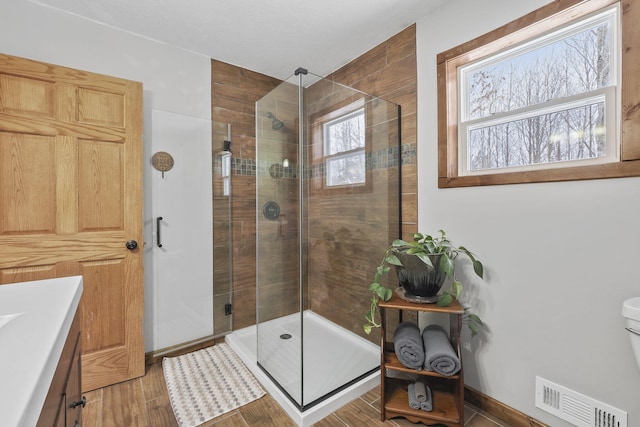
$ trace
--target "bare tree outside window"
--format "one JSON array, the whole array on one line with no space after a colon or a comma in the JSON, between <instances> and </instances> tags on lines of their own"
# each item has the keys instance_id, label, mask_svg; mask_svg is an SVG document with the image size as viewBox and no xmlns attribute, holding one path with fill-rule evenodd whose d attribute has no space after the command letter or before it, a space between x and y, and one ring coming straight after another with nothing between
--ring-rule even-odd
<instances>
[{"instance_id":1,"label":"bare tree outside window","mask_svg":"<svg viewBox=\"0 0 640 427\"><path fill-rule=\"evenodd\" d=\"M324 124L324 138L326 169L326 182L328 186L335 186L364 183L366 179L365 149L365 123L364 108L338 118Z\"/></svg>"},{"instance_id":2,"label":"bare tree outside window","mask_svg":"<svg viewBox=\"0 0 640 427\"><path fill-rule=\"evenodd\" d=\"M607 144L615 144L615 140L607 137L607 102L612 102L606 91L615 87L616 79L612 72L612 53L613 39L612 20L606 16L584 29L563 29L542 42L526 43L510 52L497 54L461 68L464 101L461 113L461 139L466 141L466 167L470 171L478 171L600 158L609 155Z\"/></svg>"},{"instance_id":3,"label":"bare tree outside window","mask_svg":"<svg viewBox=\"0 0 640 427\"><path fill-rule=\"evenodd\" d=\"M564 0L551 2L493 30L436 54L437 69L438 188L449 188L616 178L640 176L640 109L640 90L636 78L640 73L640 39L638 35L640 8L630 8L618 0Z\"/></svg>"}]
</instances>

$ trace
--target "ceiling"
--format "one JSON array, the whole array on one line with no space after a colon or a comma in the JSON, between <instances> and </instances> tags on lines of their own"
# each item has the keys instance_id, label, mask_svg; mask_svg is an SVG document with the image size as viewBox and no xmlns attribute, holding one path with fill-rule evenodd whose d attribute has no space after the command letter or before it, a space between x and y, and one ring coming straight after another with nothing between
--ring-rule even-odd
<instances>
[{"instance_id":1,"label":"ceiling","mask_svg":"<svg viewBox=\"0 0 640 427\"><path fill-rule=\"evenodd\" d=\"M56 9L172 45L283 80L292 74L296 68L303 67L320 76L329 74L415 22L445 2L446 0L210 0L29 0L35 3Z\"/></svg>"}]
</instances>

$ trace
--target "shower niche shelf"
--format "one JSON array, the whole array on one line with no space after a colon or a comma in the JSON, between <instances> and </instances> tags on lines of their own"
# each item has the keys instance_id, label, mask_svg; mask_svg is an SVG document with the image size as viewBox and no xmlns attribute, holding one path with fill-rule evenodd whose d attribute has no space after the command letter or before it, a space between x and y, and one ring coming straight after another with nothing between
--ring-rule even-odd
<instances>
[{"instance_id":1,"label":"shower niche shelf","mask_svg":"<svg viewBox=\"0 0 640 427\"><path fill-rule=\"evenodd\" d=\"M426 312L439 313L450 317L450 340L460 359L460 335L464 310L462 306L456 301L447 307L440 307L435 304L417 303L406 301L394 294L389 301L379 303L381 320L381 421L397 417L403 417L414 423L421 422L428 424L443 424L447 426L464 426L464 388L463 369L455 376L444 376L432 371L410 369L401 364L396 357L393 344L386 339L386 323L387 311L391 309L398 310L400 322L404 311ZM411 381L406 379L407 374L423 377L424 381L432 389L433 411L415 410L409 407L407 388Z\"/></svg>"}]
</instances>

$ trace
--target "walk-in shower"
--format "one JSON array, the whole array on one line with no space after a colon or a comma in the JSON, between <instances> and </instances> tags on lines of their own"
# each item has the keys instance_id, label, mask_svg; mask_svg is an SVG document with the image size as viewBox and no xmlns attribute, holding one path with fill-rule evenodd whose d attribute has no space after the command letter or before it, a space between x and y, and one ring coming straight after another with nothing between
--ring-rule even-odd
<instances>
[{"instance_id":1,"label":"walk-in shower","mask_svg":"<svg viewBox=\"0 0 640 427\"><path fill-rule=\"evenodd\" d=\"M365 392L378 383L380 355L377 338L365 336L362 327L370 302L368 288L385 246L399 236L400 158L400 117L397 105L298 69L296 73L256 103L256 251L257 259L256 284L257 326L238 333L254 354L261 377L269 379L301 415L293 418L302 426L317 421L318 416L306 423L304 416L350 389Z\"/></svg>"}]
</instances>

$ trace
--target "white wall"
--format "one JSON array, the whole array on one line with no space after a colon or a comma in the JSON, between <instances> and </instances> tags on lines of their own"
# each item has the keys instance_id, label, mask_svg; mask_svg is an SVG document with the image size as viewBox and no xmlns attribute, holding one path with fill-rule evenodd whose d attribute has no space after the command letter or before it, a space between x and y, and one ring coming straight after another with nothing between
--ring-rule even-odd
<instances>
[{"instance_id":1,"label":"white wall","mask_svg":"<svg viewBox=\"0 0 640 427\"><path fill-rule=\"evenodd\" d=\"M483 34L544 5L546 0L461 0L450 2L433 14L420 20L417 25L418 92L418 150L419 230L430 233L443 227L453 240L472 249L486 265L485 282L475 282L467 288L467 300L489 325L484 332L472 340L468 336L463 356L466 383L500 401L553 426L570 425L534 407L534 382L537 375L628 412L630 426L640 426L640 372L633 358L623 318L620 313L623 299L640 295L640 178L450 189L437 189L437 127L436 54Z\"/></svg>"},{"instance_id":2,"label":"white wall","mask_svg":"<svg viewBox=\"0 0 640 427\"><path fill-rule=\"evenodd\" d=\"M174 160L174 167L163 175L158 170L151 170L151 185L153 221L150 228L158 224L157 218L162 217L159 243L157 233L146 249L153 251L154 287L147 290L145 305L154 308L146 317L148 348L162 349L211 336L213 332L213 249L212 196L211 121L154 109L151 119L154 152L161 151L170 153Z\"/></svg>"},{"instance_id":3,"label":"white wall","mask_svg":"<svg viewBox=\"0 0 640 427\"><path fill-rule=\"evenodd\" d=\"M163 306L161 295L174 295L173 304L202 305L202 292L176 292L176 282L164 280L176 272L166 270L166 263L154 262L159 256L153 243L153 218L163 213L154 213L152 207L155 199L174 200L176 196L151 185L159 173L150 167L150 156L159 149L159 141L166 147L167 135L163 134L165 127L152 127L152 111L170 112L183 117L184 121L209 121L211 116L210 79L210 59L205 57L67 14L22 0L0 0L0 52L13 55L142 82L144 90L145 232L145 351L158 350L166 341L157 336L158 325L171 323L173 314ZM209 230L200 230L202 241L179 249L185 260L202 259L189 274L189 279L195 280L206 294L212 287L212 239L207 237ZM189 224L195 214L211 225L211 161L195 169L176 167L175 172L181 170L192 178L197 174L204 178L189 184L203 186L197 191L191 187L190 194L207 194L199 211L184 211L181 218L172 217L172 221ZM189 139L188 144L197 144L201 152L210 153L210 133L195 140ZM192 330L185 330L184 334L172 330L171 345L191 339ZM201 326L213 333L212 317L207 315L207 325ZM175 299L175 294L184 300Z\"/></svg>"}]
</instances>

